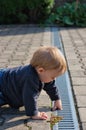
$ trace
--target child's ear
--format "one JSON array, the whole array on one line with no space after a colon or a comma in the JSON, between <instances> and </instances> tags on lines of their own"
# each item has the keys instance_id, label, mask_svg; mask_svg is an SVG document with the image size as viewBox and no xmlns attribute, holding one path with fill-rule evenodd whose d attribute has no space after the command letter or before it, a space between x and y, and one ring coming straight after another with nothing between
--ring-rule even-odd
<instances>
[{"instance_id":1,"label":"child's ear","mask_svg":"<svg viewBox=\"0 0 86 130\"><path fill-rule=\"evenodd\" d=\"M37 70L39 74L45 71L45 69L41 67L40 66Z\"/></svg>"}]
</instances>

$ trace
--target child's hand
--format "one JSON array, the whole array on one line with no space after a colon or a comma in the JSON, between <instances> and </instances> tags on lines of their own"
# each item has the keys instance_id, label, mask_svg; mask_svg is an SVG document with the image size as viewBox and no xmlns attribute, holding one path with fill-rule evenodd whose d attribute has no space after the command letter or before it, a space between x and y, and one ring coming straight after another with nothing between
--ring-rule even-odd
<instances>
[{"instance_id":1,"label":"child's hand","mask_svg":"<svg viewBox=\"0 0 86 130\"><path fill-rule=\"evenodd\" d=\"M61 100L56 100L54 103L54 105L53 110L59 109L57 110L62 110L62 104Z\"/></svg>"},{"instance_id":2,"label":"child's hand","mask_svg":"<svg viewBox=\"0 0 86 130\"><path fill-rule=\"evenodd\" d=\"M46 120L48 117L46 113L44 112L38 112L38 114L34 116L32 116L32 119L39 119Z\"/></svg>"}]
</instances>

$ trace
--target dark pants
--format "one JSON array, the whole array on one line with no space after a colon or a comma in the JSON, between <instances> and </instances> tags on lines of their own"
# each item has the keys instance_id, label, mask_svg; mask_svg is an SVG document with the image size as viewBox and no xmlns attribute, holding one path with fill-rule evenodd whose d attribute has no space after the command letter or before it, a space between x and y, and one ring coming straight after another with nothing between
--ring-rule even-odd
<instances>
[{"instance_id":1,"label":"dark pants","mask_svg":"<svg viewBox=\"0 0 86 130\"><path fill-rule=\"evenodd\" d=\"M7 104L5 100L4 96L1 91L1 87L2 77L4 69L0 69L0 106Z\"/></svg>"}]
</instances>

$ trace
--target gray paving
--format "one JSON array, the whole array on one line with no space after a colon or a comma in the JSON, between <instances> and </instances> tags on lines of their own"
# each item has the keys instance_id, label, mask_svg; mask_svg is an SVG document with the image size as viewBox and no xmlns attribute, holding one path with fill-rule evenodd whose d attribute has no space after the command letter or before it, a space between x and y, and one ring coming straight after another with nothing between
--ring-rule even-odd
<instances>
[{"instance_id":1,"label":"gray paving","mask_svg":"<svg viewBox=\"0 0 86 130\"><path fill-rule=\"evenodd\" d=\"M70 74L70 78L73 91L75 102L76 109L79 117L79 121L81 129L82 130L86 130L86 28L60 28L60 33L62 40L64 48L67 61L68 65L68 69Z\"/></svg>"},{"instance_id":2,"label":"gray paving","mask_svg":"<svg viewBox=\"0 0 86 130\"><path fill-rule=\"evenodd\" d=\"M28 64L32 55L35 50L41 46L45 46L44 45L48 46L52 44L51 33L51 28L53 27L44 27L46 28L31 26L27 25L23 26L22 25L18 25L16 26L0 26L0 68L11 67ZM79 121L79 123L81 130L86 130L86 28L59 28L59 33L61 37L60 37L63 44L64 49L67 62L68 66L68 70L70 75L70 79L74 97L75 103L76 108ZM1 109L0 110L2 115L5 119L5 121L1 127L0 125L0 130L5 130L3 129L10 130L18 130L22 129L27 130L30 128L27 126L31 126L33 130L39 130L39 129L43 130L45 129L50 130L50 124L45 121L33 121L29 119L29 118L25 116L25 112L23 106L19 111L17 110L13 110L8 107L9 106L5 106ZM50 118L51 114L50 109L51 103L49 99L49 98L44 91L43 91L40 96L38 103L39 109L42 110L46 111ZM27 123L25 123L25 122L28 118Z\"/></svg>"}]
</instances>

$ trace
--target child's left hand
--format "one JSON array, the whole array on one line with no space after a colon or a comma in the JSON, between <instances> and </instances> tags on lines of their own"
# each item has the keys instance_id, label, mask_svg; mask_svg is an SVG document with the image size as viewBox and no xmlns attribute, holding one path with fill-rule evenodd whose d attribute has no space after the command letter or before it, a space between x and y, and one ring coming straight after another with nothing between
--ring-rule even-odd
<instances>
[{"instance_id":1,"label":"child's left hand","mask_svg":"<svg viewBox=\"0 0 86 130\"><path fill-rule=\"evenodd\" d=\"M61 100L58 100L54 101L53 111L54 110L59 109L57 110L62 110L62 104Z\"/></svg>"},{"instance_id":2,"label":"child's left hand","mask_svg":"<svg viewBox=\"0 0 86 130\"><path fill-rule=\"evenodd\" d=\"M32 115L32 119L38 119L41 120L39 119L46 120L48 118L47 114L44 112L38 112L37 115L33 116Z\"/></svg>"}]
</instances>

